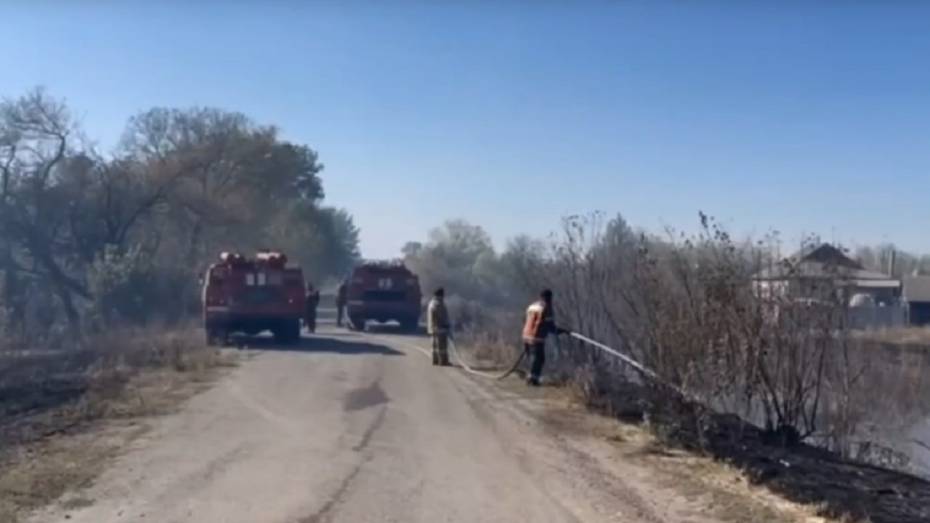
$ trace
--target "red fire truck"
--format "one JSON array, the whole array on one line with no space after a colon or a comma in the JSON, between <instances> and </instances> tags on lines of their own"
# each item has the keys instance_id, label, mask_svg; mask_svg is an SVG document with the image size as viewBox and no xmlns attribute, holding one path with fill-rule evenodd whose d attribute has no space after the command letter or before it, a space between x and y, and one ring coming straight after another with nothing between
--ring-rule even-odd
<instances>
[{"instance_id":1,"label":"red fire truck","mask_svg":"<svg viewBox=\"0 0 930 523\"><path fill-rule=\"evenodd\" d=\"M368 319L383 323L394 319L406 330L415 330L418 325L421 312L421 292L418 278L401 261L369 261L361 264L355 268L348 283L347 294L347 315L353 328L357 330L363 330Z\"/></svg>"},{"instance_id":2,"label":"red fire truck","mask_svg":"<svg viewBox=\"0 0 930 523\"><path fill-rule=\"evenodd\" d=\"M218 262L211 265L205 274L202 293L204 326L208 344L213 345L227 342L230 333L239 332L252 336L269 330L280 343L296 343L300 338L300 323L304 307L304 280L301 268L287 266L287 258L283 253L272 251L260 251L253 260L236 253L223 252Z\"/></svg>"}]
</instances>

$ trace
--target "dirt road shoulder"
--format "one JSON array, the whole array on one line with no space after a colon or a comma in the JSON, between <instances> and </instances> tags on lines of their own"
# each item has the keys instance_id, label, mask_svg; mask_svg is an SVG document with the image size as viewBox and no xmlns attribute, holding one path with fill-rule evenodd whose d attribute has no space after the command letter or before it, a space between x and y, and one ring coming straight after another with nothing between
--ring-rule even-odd
<instances>
[{"instance_id":1,"label":"dirt road shoulder","mask_svg":"<svg viewBox=\"0 0 930 523\"><path fill-rule=\"evenodd\" d=\"M663 448L646 429L591 413L582 407L565 388L529 388L516 379L493 382L482 378L462 375L458 377L473 383L478 391L473 402L492 404L497 416L515 420L523 429L518 441L527 444L528 452L550 456L545 478L549 490L565 497L591 498L596 491L621 499L629 514L611 514L611 520L619 521L626 517L650 521L793 522L820 522L826 520L816 516L816 508L785 501L763 488L752 485L737 471L710 459ZM595 497L591 503L605 506L614 505L616 500Z\"/></svg>"}]
</instances>

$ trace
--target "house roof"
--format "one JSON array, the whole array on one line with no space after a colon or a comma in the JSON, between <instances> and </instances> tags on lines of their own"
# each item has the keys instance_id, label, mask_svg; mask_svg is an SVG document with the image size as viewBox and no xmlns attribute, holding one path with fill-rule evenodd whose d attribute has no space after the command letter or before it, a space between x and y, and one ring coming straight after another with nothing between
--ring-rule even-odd
<instances>
[{"instance_id":1,"label":"house roof","mask_svg":"<svg viewBox=\"0 0 930 523\"><path fill-rule=\"evenodd\" d=\"M755 279L766 280L776 280L801 277L806 278L838 278L857 281L876 281L895 282L893 286L901 285L899 281L879 272L851 268L847 266L836 266L814 261L803 260L795 265L780 264L764 269L755 275Z\"/></svg>"},{"instance_id":2,"label":"house roof","mask_svg":"<svg viewBox=\"0 0 930 523\"><path fill-rule=\"evenodd\" d=\"M903 295L905 300L911 302L930 302L930 276L911 276L903 278Z\"/></svg>"},{"instance_id":3,"label":"house roof","mask_svg":"<svg viewBox=\"0 0 930 523\"><path fill-rule=\"evenodd\" d=\"M778 263L757 273L754 278L758 280L780 280L800 277L805 278L838 278L850 281L854 285L862 287L899 287L901 282L883 273L867 270L858 262L850 258L837 247L826 243L807 251L802 251L787 259L785 263Z\"/></svg>"},{"instance_id":4,"label":"house roof","mask_svg":"<svg viewBox=\"0 0 930 523\"><path fill-rule=\"evenodd\" d=\"M801 262L815 262L836 267L845 267L856 270L863 270L864 268L860 263L850 258L838 248L825 242L807 253L798 253L793 257L795 260L800 259Z\"/></svg>"}]
</instances>

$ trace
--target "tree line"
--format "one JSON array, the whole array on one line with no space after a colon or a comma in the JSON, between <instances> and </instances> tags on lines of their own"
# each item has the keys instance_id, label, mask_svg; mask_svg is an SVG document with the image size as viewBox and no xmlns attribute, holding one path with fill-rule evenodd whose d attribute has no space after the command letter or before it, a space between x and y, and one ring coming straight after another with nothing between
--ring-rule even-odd
<instances>
[{"instance_id":1,"label":"tree line","mask_svg":"<svg viewBox=\"0 0 930 523\"><path fill-rule=\"evenodd\" d=\"M875 271L886 273L896 278L908 276L925 276L930 275L930 254L920 254L899 249L893 244L883 244L875 246L860 246L854 250L854 256L865 268Z\"/></svg>"},{"instance_id":2,"label":"tree line","mask_svg":"<svg viewBox=\"0 0 930 523\"><path fill-rule=\"evenodd\" d=\"M357 227L348 211L323 205L322 162L311 147L283 140L274 126L258 124L242 113L213 108L154 108L130 117L116 148L105 155L95 147L64 102L37 88L21 96L0 102L0 289L2 326L8 338L31 343L59 334L62 339L120 322L177 321L197 311L198 278L220 250L282 249L305 269L308 278L317 282L341 275L359 256Z\"/></svg>"}]
</instances>

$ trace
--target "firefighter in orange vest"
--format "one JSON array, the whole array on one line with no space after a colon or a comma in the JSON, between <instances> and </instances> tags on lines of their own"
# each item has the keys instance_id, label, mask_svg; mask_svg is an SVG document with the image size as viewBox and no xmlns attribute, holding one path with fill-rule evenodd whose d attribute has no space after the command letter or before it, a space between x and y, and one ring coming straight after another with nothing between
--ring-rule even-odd
<instances>
[{"instance_id":1,"label":"firefighter in orange vest","mask_svg":"<svg viewBox=\"0 0 930 523\"><path fill-rule=\"evenodd\" d=\"M526 313L526 318L522 336L524 344L524 350L532 356L531 374L527 379L527 384L533 386L539 386L541 375L545 361L545 339L550 334L568 334L568 330L558 327L555 323L552 301L553 295L551 290L545 289L540 294L540 299L529 306Z\"/></svg>"}]
</instances>

